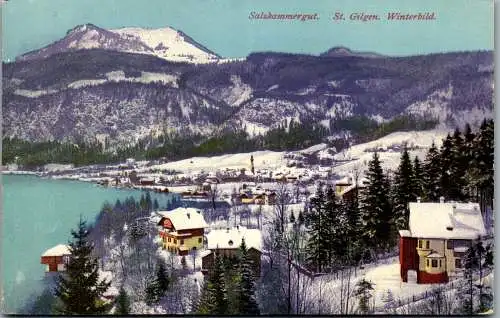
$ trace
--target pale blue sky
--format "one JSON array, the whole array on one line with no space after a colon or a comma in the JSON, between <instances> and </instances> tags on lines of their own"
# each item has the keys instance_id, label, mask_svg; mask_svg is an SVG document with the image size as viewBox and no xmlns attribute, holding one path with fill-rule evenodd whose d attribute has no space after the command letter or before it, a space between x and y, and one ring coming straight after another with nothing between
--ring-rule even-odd
<instances>
[{"instance_id":1,"label":"pale blue sky","mask_svg":"<svg viewBox=\"0 0 500 318\"><path fill-rule=\"evenodd\" d=\"M91 23L104 28L115 28L127 26L156 27L171 26L184 32L200 43L219 54L228 57L239 57L257 51L299 52L317 54L335 46L345 46L356 50L376 52L389 55L409 55L436 52L493 49L493 0L487 0L317 0L311 1L295 0L134 0L10 0L2 8L3 56L5 61L28 51L42 47L64 36L68 30L79 24ZM282 13L319 13L321 20L312 22L255 20L248 20L250 11ZM404 13L435 12L437 19L433 21L391 22L385 20L386 13L399 11ZM382 21L365 23L357 21L332 22L331 18L336 10L347 14L361 12L381 15Z\"/></svg>"}]
</instances>

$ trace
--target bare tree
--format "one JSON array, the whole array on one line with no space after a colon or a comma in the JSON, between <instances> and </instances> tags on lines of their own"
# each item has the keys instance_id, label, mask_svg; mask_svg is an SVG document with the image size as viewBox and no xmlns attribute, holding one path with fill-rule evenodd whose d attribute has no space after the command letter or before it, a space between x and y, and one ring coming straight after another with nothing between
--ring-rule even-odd
<instances>
[{"instance_id":1,"label":"bare tree","mask_svg":"<svg viewBox=\"0 0 500 318\"><path fill-rule=\"evenodd\" d=\"M276 218L279 222L279 228L282 234L285 230L285 223L288 219L286 214L287 210L287 206L291 203L291 198L286 181L280 181L276 190L276 194L275 215Z\"/></svg>"}]
</instances>

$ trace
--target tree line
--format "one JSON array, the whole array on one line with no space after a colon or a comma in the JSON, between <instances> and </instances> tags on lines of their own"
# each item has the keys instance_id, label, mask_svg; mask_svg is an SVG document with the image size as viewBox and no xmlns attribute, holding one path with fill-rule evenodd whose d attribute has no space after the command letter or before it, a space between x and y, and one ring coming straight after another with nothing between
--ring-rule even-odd
<instances>
[{"instance_id":1,"label":"tree line","mask_svg":"<svg viewBox=\"0 0 500 318\"><path fill-rule=\"evenodd\" d=\"M79 140L73 143L57 141L34 142L16 138L3 138L3 146L2 159L5 164L16 163L26 168L31 169L50 163L72 164L79 166L122 162L129 158L153 160L163 158L170 160L178 160L196 156L204 156L263 150L288 151L306 148L319 143L325 142L337 147L341 145L345 148L349 143L339 143L339 139L333 140L327 138L331 133L343 130L351 130L358 141L363 142L375 139L399 130L421 130L433 128L437 121L417 118L410 116L399 116L386 123L378 123L366 117L356 116L350 119L341 119L334 121L331 127L327 128L320 124L312 123L304 119L300 122L292 120L283 123L263 134L258 134L251 136L243 129L228 129L210 136L202 136L196 133L172 132L167 129L159 136L146 136L133 145L125 145L112 149L106 149L102 143L96 140Z\"/></svg>"}]
</instances>

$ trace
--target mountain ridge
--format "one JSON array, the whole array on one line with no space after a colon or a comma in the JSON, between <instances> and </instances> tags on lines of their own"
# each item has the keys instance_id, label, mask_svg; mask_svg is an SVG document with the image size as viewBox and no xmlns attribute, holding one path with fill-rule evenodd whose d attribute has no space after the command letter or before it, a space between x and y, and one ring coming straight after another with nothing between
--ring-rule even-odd
<instances>
[{"instance_id":1,"label":"mountain ridge","mask_svg":"<svg viewBox=\"0 0 500 318\"><path fill-rule=\"evenodd\" d=\"M436 120L442 125L454 126L461 125L470 118L479 123L483 117L491 117L493 110L493 56L491 52L456 52L404 57L377 56L369 59L343 47L330 49L334 56L268 52L251 53L245 59L218 63L190 63L186 61L170 61L157 55L115 51L99 47L88 49L46 53L4 64L3 73L4 136L33 140L77 140L98 135L116 144L136 142L140 138L166 130L210 135L222 130L244 128L250 135L261 134L291 121L321 124L335 134L336 122L360 117L371 118L381 122L402 115L409 115ZM140 47L144 44L144 50L164 41L165 32L159 31L161 36L145 39L154 32L136 28L117 29L128 37L90 25L74 27L67 35L80 40L92 39L92 31L97 31L107 44L129 38L128 46ZM186 35L170 28L173 35L183 41ZM76 39L64 37L66 46Z\"/></svg>"}]
</instances>

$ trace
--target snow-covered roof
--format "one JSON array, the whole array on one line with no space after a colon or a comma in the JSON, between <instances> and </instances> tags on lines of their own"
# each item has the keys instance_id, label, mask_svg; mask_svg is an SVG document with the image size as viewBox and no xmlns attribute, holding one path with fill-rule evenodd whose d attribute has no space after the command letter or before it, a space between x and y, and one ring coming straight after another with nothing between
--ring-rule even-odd
<instances>
[{"instance_id":1,"label":"snow-covered roof","mask_svg":"<svg viewBox=\"0 0 500 318\"><path fill-rule=\"evenodd\" d=\"M408 204L410 209L409 226L412 237L427 238L460 239L473 239L486 234L486 232L478 203L456 203L452 202L442 203L417 203L413 202Z\"/></svg>"},{"instance_id":2,"label":"snow-covered roof","mask_svg":"<svg viewBox=\"0 0 500 318\"><path fill-rule=\"evenodd\" d=\"M468 247L464 246L459 246L461 247L455 247L454 250L455 252L464 253L468 250Z\"/></svg>"},{"instance_id":3,"label":"snow-covered roof","mask_svg":"<svg viewBox=\"0 0 500 318\"><path fill-rule=\"evenodd\" d=\"M399 230L399 233L401 237L411 237L411 232L408 230Z\"/></svg>"},{"instance_id":4,"label":"snow-covered roof","mask_svg":"<svg viewBox=\"0 0 500 318\"><path fill-rule=\"evenodd\" d=\"M443 258L445 257L437 253L433 253L431 254L430 254L426 257L429 258Z\"/></svg>"},{"instance_id":5,"label":"snow-covered roof","mask_svg":"<svg viewBox=\"0 0 500 318\"><path fill-rule=\"evenodd\" d=\"M200 251L199 257L203 258L204 257L212 253L210 250L205 250L201 252Z\"/></svg>"},{"instance_id":6,"label":"snow-covered roof","mask_svg":"<svg viewBox=\"0 0 500 318\"><path fill-rule=\"evenodd\" d=\"M256 229L248 229L245 227L240 226L237 228L214 230L210 231L206 236L207 240L207 249L214 249L219 248L223 249L238 248L241 244L243 238L248 249L252 248L252 247L260 251L262 247L262 236L260 230Z\"/></svg>"},{"instance_id":7,"label":"snow-covered roof","mask_svg":"<svg viewBox=\"0 0 500 318\"><path fill-rule=\"evenodd\" d=\"M71 255L71 253L68 245L60 244L47 250L41 255L43 256L56 256Z\"/></svg>"},{"instance_id":8,"label":"snow-covered roof","mask_svg":"<svg viewBox=\"0 0 500 318\"><path fill-rule=\"evenodd\" d=\"M205 221L201 210L192 208L184 208L180 207L170 211L162 211L158 212L158 214L169 219L177 231L187 229L206 228L209 226Z\"/></svg>"}]
</instances>

